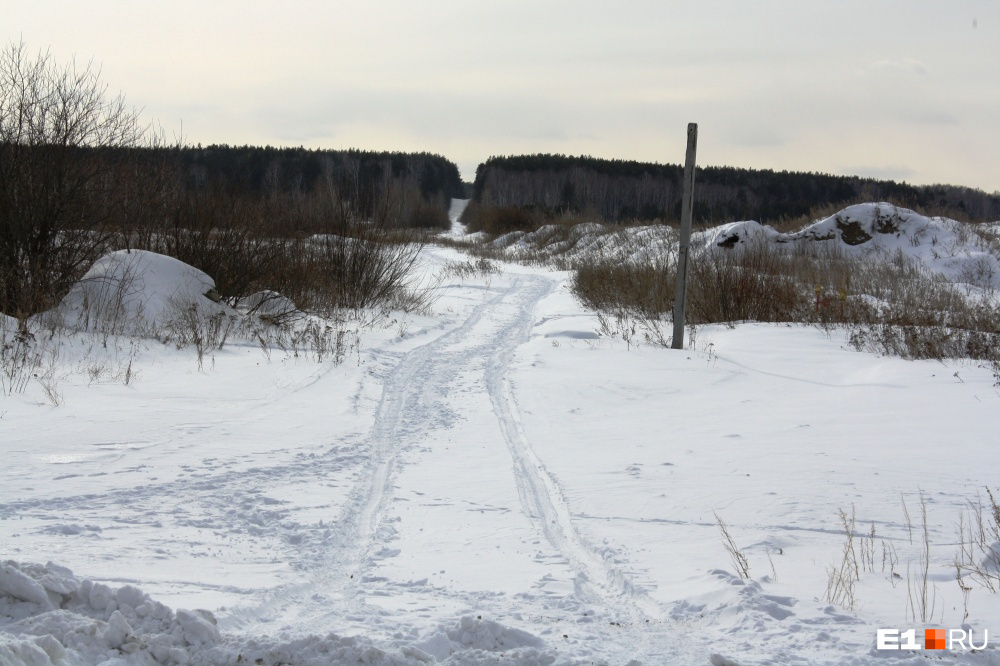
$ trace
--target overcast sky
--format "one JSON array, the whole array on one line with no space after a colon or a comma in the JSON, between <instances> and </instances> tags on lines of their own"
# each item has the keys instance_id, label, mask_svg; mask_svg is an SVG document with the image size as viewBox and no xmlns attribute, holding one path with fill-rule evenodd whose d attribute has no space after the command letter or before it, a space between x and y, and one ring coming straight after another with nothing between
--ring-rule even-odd
<instances>
[{"instance_id":1,"label":"overcast sky","mask_svg":"<svg viewBox=\"0 0 1000 666\"><path fill-rule=\"evenodd\" d=\"M527 1L429 0L330 2L182 0L136 2L0 0L0 35L7 44L23 40L31 50L48 49L59 60L94 60L108 86L190 144L256 144L435 152L455 161L470 182L478 164L492 155L545 152L670 163L683 163L687 122L699 123L698 164L855 174L922 184L943 182L1000 191L1000 3L996 0L719 0Z\"/></svg>"}]
</instances>

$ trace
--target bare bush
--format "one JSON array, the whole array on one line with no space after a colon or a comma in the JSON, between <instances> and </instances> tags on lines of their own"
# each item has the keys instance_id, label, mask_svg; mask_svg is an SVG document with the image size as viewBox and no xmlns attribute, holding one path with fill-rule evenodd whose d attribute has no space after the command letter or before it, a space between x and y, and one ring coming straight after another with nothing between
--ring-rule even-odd
<instances>
[{"instance_id":1,"label":"bare bush","mask_svg":"<svg viewBox=\"0 0 1000 666\"><path fill-rule=\"evenodd\" d=\"M330 174L326 174L311 193L296 198L276 192L263 196L234 192L210 183L183 191L174 202L169 226L148 238L148 249L173 256L213 276L221 299L233 306L250 302L272 320L305 312L342 318L344 312L397 306L408 307L413 267L424 241L421 233L406 228L413 213L424 206L418 189L385 177L381 186L372 191L356 192ZM270 312L267 294L295 306L281 313ZM361 210L371 210L373 217L363 217ZM368 196L362 203L353 196Z\"/></svg>"},{"instance_id":2,"label":"bare bush","mask_svg":"<svg viewBox=\"0 0 1000 666\"><path fill-rule=\"evenodd\" d=\"M189 190L179 195L173 203L168 225L149 238L147 249L176 258L211 275L218 291L231 306L241 299L265 288L280 292L286 285L274 280L282 275L283 265L294 251L292 240L273 236L273 220L280 214L264 200L236 195L214 187L208 186Z\"/></svg>"},{"instance_id":3,"label":"bare bush","mask_svg":"<svg viewBox=\"0 0 1000 666\"><path fill-rule=\"evenodd\" d=\"M179 348L189 345L194 347L197 355L198 369L202 371L205 354L223 348L236 323L237 316L223 312L206 312L195 304L177 303L172 304L164 323L161 341L171 342Z\"/></svg>"},{"instance_id":4,"label":"bare bush","mask_svg":"<svg viewBox=\"0 0 1000 666\"><path fill-rule=\"evenodd\" d=\"M688 301L688 310L693 323L731 322L744 320L761 321L798 321L808 309L808 297L804 295L802 287L791 276L790 256L773 248L770 243L761 241L733 250L712 249L694 256L690 270Z\"/></svg>"},{"instance_id":5,"label":"bare bush","mask_svg":"<svg viewBox=\"0 0 1000 666\"><path fill-rule=\"evenodd\" d=\"M14 319L0 314L0 392L9 395L23 392L41 363L42 355L33 333L23 324Z\"/></svg>"},{"instance_id":6,"label":"bare bush","mask_svg":"<svg viewBox=\"0 0 1000 666\"><path fill-rule=\"evenodd\" d=\"M156 143L159 138L141 123L137 112L126 105L124 95L110 96L92 65L59 65L45 52L32 56L23 42L11 44L0 53L0 311L19 318L50 308L95 259L107 250L112 228L131 210L126 186L134 153L118 150Z\"/></svg>"},{"instance_id":7,"label":"bare bush","mask_svg":"<svg viewBox=\"0 0 1000 666\"><path fill-rule=\"evenodd\" d=\"M544 224L544 217L528 208L513 206L483 206L473 200L468 205L463 213L461 220L466 226L467 231L472 233L481 231L497 237L514 231L530 231L536 229Z\"/></svg>"}]
</instances>

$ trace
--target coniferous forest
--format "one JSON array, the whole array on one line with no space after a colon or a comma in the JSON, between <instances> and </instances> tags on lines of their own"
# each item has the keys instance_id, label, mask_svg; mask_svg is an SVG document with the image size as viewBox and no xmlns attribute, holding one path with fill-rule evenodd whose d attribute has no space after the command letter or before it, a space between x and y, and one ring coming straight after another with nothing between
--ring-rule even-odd
<instances>
[{"instance_id":1,"label":"coniferous forest","mask_svg":"<svg viewBox=\"0 0 1000 666\"><path fill-rule=\"evenodd\" d=\"M478 167L468 222L479 218L506 220L500 231L527 226L539 219L563 216L584 216L615 223L643 221L676 222L680 218L683 166L545 154L490 158ZM825 174L707 166L696 169L695 223L710 224L752 219L768 225L793 220L825 208L866 201L883 201L968 221L1000 220L1000 193L989 194L970 188L946 185L916 186L885 180Z\"/></svg>"}]
</instances>

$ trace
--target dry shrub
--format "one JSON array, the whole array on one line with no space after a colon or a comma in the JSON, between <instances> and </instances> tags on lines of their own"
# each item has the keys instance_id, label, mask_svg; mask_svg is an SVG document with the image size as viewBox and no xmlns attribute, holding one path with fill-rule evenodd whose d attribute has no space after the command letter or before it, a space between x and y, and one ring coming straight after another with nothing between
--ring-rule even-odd
<instances>
[{"instance_id":1,"label":"dry shrub","mask_svg":"<svg viewBox=\"0 0 1000 666\"><path fill-rule=\"evenodd\" d=\"M788 275L791 263L788 256L764 244L754 244L733 250L714 249L692 257L688 282L688 323L697 324L748 320L763 321L799 321L807 311L809 302L807 292ZM676 268L672 258L656 263L616 259L579 266L573 283L574 291L586 305L595 309L612 312L626 310L654 318L673 312L676 279Z\"/></svg>"},{"instance_id":2,"label":"dry shrub","mask_svg":"<svg viewBox=\"0 0 1000 666\"><path fill-rule=\"evenodd\" d=\"M789 274L794 268L788 256L762 241L731 250L715 249L699 254L692 259L688 284L688 309L691 323L712 323L748 320L759 321L798 321L808 309L808 300L800 284Z\"/></svg>"},{"instance_id":3,"label":"dry shrub","mask_svg":"<svg viewBox=\"0 0 1000 666\"><path fill-rule=\"evenodd\" d=\"M459 279L470 279L475 278L484 279L489 284L493 276L501 274L501 269L498 264L486 257L481 256L475 259L470 259L463 262L448 262L439 274L444 278L453 276Z\"/></svg>"},{"instance_id":4,"label":"dry shrub","mask_svg":"<svg viewBox=\"0 0 1000 666\"><path fill-rule=\"evenodd\" d=\"M269 292L286 297L302 311L326 315L345 310L418 307L407 292L411 286L411 272L424 240L418 230L406 228L407 214L432 215L431 207L415 204L407 190L388 187L373 219L362 219L350 201L334 190L297 202L280 198L265 198L230 192L220 187L209 186L182 192L175 200L168 227L146 236L144 248L180 259L212 276L223 300L233 306L258 293ZM304 228L315 232L308 236L295 232Z\"/></svg>"},{"instance_id":5,"label":"dry shrub","mask_svg":"<svg viewBox=\"0 0 1000 666\"><path fill-rule=\"evenodd\" d=\"M23 392L42 363L44 347L36 342L36 338L23 323L0 314L0 394L9 395Z\"/></svg>"},{"instance_id":6,"label":"dry shrub","mask_svg":"<svg viewBox=\"0 0 1000 666\"><path fill-rule=\"evenodd\" d=\"M413 203L403 226L412 229L430 229L447 230L451 228L451 223L446 206L430 204L418 198Z\"/></svg>"},{"instance_id":7,"label":"dry shrub","mask_svg":"<svg viewBox=\"0 0 1000 666\"><path fill-rule=\"evenodd\" d=\"M483 206L474 201L468 204L461 218L469 233L481 231L496 236L516 231L531 231L537 229L545 223L545 216L530 208L511 206Z\"/></svg>"},{"instance_id":8,"label":"dry shrub","mask_svg":"<svg viewBox=\"0 0 1000 666\"><path fill-rule=\"evenodd\" d=\"M420 245L416 238L409 243L387 241L385 231L375 227L360 227L350 237L326 235L311 239L308 248L308 255L314 264L308 275L307 292L302 295L311 305L311 311L328 313L335 309L361 310L375 308L382 304L397 304L405 301L401 297L410 286L410 276L420 250Z\"/></svg>"},{"instance_id":9,"label":"dry shrub","mask_svg":"<svg viewBox=\"0 0 1000 666\"><path fill-rule=\"evenodd\" d=\"M586 306L599 311L624 310L659 315L672 311L677 271L673 265L656 266L648 264L631 265L613 262L602 262L579 266L573 281L573 290Z\"/></svg>"},{"instance_id":10,"label":"dry shrub","mask_svg":"<svg viewBox=\"0 0 1000 666\"><path fill-rule=\"evenodd\" d=\"M159 145L159 136L140 120L138 111L128 106L123 95L111 96L95 67L74 62L61 66L45 51L32 56L23 42L13 42L0 50L0 312L21 318L51 308L99 256L109 250L110 229L136 210L130 186L136 173L143 171L134 159L140 147ZM153 199L149 192L142 199Z\"/></svg>"},{"instance_id":11,"label":"dry shrub","mask_svg":"<svg viewBox=\"0 0 1000 666\"><path fill-rule=\"evenodd\" d=\"M856 256L830 243L783 245L760 241L729 248L713 247L693 254L688 282L688 324L698 324L746 321L785 322L848 327L850 343L859 350L917 359L967 358L1000 363L1000 307L990 301L971 297L944 277L931 272L901 252L890 255ZM662 319L672 314L675 273L672 265L654 266L649 262L623 261L621 257L580 266L573 282L573 290L585 305L618 319Z\"/></svg>"},{"instance_id":12,"label":"dry shrub","mask_svg":"<svg viewBox=\"0 0 1000 666\"><path fill-rule=\"evenodd\" d=\"M150 237L146 248L178 259L203 271L213 277L217 289L230 304L265 288L281 291L271 279L288 259L291 251L289 239L273 238L271 234L271 212L266 202L230 194L219 190L207 188L182 194L174 205L169 227Z\"/></svg>"}]
</instances>

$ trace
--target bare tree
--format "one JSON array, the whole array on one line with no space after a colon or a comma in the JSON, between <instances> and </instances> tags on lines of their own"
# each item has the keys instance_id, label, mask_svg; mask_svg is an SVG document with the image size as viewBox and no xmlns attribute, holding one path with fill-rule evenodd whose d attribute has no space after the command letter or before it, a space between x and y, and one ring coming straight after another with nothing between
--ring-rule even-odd
<instances>
[{"instance_id":1,"label":"bare tree","mask_svg":"<svg viewBox=\"0 0 1000 666\"><path fill-rule=\"evenodd\" d=\"M0 53L0 312L21 318L48 307L63 294L105 247L115 227L121 224L122 217L134 212L136 161L134 148L157 144L156 134L140 121L138 112L126 104L124 95L111 96L92 63L58 65L47 51L32 56L23 42L11 44Z\"/></svg>"}]
</instances>

